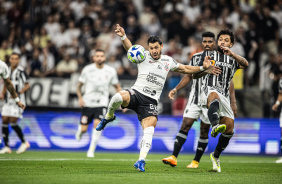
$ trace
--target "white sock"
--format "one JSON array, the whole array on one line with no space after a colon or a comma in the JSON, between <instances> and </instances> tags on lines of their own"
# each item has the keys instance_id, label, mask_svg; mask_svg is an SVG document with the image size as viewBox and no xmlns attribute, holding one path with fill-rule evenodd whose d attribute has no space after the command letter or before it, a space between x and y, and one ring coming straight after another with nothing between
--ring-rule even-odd
<instances>
[{"instance_id":1,"label":"white sock","mask_svg":"<svg viewBox=\"0 0 282 184\"><path fill-rule=\"evenodd\" d=\"M101 135L101 132L103 131L98 131L94 128L93 127L91 142L89 147L89 151L91 151L95 152L95 151L97 144L98 141Z\"/></svg>"},{"instance_id":2,"label":"white sock","mask_svg":"<svg viewBox=\"0 0 282 184\"><path fill-rule=\"evenodd\" d=\"M139 160L145 160L148 153L151 147L153 135L154 133L154 128L155 127L151 126L144 129L144 134L141 142L141 146Z\"/></svg>"},{"instance_id":3,"label":"white sock","mask_svg":"<svg viewBox=\"0 0 282 184\"><path fill-rule=\"evenodd\" d=\"M116 93L111 99L108 107L107 113L105 118L107 119L111 119L114 115L114 113L120 106L123 102L123 99L120 93Z\"/></svg>"}]
</instances>

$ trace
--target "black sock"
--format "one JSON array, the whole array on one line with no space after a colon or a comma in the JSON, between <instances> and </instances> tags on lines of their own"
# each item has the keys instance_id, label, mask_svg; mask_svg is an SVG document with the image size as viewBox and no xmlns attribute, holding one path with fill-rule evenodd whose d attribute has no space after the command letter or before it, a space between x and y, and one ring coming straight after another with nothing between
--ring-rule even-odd
<instances>
[{"instance_id":1,"label":"black sock","mask_svg":"<svg viewBox=\"0 0 282 184\"><path fill-rule=\"evenodd\" d=\"M11 126L17 134L23 144L25 141L24 136L20 127L15 123L11 123Z\"/></svg>"},{"instance_id":2,"label":"black sock","mask_svg":"<svg viewBox=\"0 0 282 184\"><path fill-rule=\"evenodd\" d=\"M217 125L219 122L218 109L219 111L219 101L218 99L214 99L214 100L210 102L210 106L208 110L208 117L212 125L213 126Z\"/></svg>"},{"instance_id":3,"label":"black sock","mask_svg":"<svg viewBox=\"0 0 282 184\"><path fill-rule=\"evenodd\" d=\"M219 138L218 143L214 152L214 156L215 158L219 158L220 155L224 149L228 146L229 142L233 135L233 133L231 134L221 134Z\"/></svg>"},{"instance_id":4,"label":"black sock","mask_svg":"<svg viewBox=\"0 0 282 184\"><path fill-rule=\"evenodd\" d=\"M175 139L174 146L173 154L171 155L175 155L173 156L177 157L181 149L187 138L188 132L183 132L185 131L180 130L177 135Z\"/></svg>"},{"instance_id":5,"label":"black sock","mask_svg":"<svg viewBox=\"0 0 282 184\"><path fill-rule=\"evenodd\" d=\"M198 143L198 144L195 157L194 156L194 160L198 161L199 163L202 156L205 151L206 148L208 144L208 140L210 139L199 138Z\"/></svg>"},{"instance_id":6,"label":"black sock","mask_svg":"<svg viewBox=\"0 0 282 184\"><path fill-rule=\"evenodd\" d=\"M7 124L2 124L2 134L5 145L5 146L9 147L9 125Z\"/></svg>"}]
</instances>

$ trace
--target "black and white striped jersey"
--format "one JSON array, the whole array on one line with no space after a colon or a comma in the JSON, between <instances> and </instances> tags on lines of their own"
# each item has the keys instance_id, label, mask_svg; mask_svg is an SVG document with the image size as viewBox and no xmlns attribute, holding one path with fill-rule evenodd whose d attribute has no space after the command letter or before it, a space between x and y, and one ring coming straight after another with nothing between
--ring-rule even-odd
<instances>
[{"instance_id":1,"label":"black and white striped jersey","mask_svg":"<svg viewBox=\"0 0 282 184\"><path fill-rule=\"evenodd\" d=\"M229 89L230 83L235 73L240 66L238 62L236 62L233 58L215 51L204 51L201 58L201 63L198 65L202 65L205 57L209 55L211 58L211 63L212 65L217 66L221 68L222 73L217 76L212 74L208 74L206 78L204 80L204 85L209 86L213 88L223 95L227 97L229 97Z\"/></svg>"},{"instance_id":2,"label":"black and white striped jersey","mask_svg":"<svg viewBox=\"0 0 282 184\"><path fill-rule=\"evenodd\" d=\"M203 81L203 77L198 79L193 79L192 81L192 85L189 97L188 102L189 105L193 104L200 105L200 101L201 89ZM199 66L203 52L199 52L199 53L194 54L191 59L189 63L190 66Z\"/></svg>"},{"instance_id":3,"label":"black and white striped jersey","mask_svg":"<svg viewBox=\"0 0 282 184\"><path fill-rule=\"evenodd\" d=\"M25 94L19 94L19 92L23 89L25 84L29 82L29 78L27 74L21 66L18 66L17 68L12 71L10 67L9 66L10 75L10 79L12 83L14 86L16 92L17 92L21 102L25 105L26 103ZM11 98L11 95L8 90L5 97L5 101L8 102L14 102L14 100L15 99Z\"/></svg>"}]
</instances>

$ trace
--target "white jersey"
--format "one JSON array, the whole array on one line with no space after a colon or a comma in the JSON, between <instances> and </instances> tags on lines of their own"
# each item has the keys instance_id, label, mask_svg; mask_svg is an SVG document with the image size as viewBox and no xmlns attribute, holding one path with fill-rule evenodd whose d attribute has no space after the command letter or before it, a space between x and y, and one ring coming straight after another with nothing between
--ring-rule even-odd
<instances>
[{"instance_id":1,"label":"white jersey","mask_svg":"<svg viewBox=\"0 0 282 184\"><path fill-rule=\"evenodd\" d=\"M103 68L97 68L95 63L88 65L84 67L79 78L79 82L83 83L85 86L85 91L83 97L84 102L86 107L106 107L108 106L109 96L109 89L110 85L114 85L118 84L118 79L117 74L115 69L105 64Z\"/></svg>"},{"instance_id":2,"label":"white jersey","mask_svg":"<svg viewBox=\"0 0 282 184\"><path fill-rule=\"evenodd\" d=\"M3 79L7 79L9 76L9 71L8 67L5 62L4 63L1 59L0 61L0 75Z\"/></svg>"},{"instance_id":3,"label":"white jersey","mask_svg":"<svg viewBox=\"0 0 282 184\"><path fill-rule=\"evenodd\" d=\"M144 95L159 101L160 96L162 92L168 73L171 69L171 72L179 67L179 63L178 63L172 58L166 55L161 55L160 59L158 60L154 60L150 55L149 51L145 51L146 57L146 59L141 63L137 64L138 70L138 76L136 81L132 88L136 90Z\"/></svg>"}]
</instances>

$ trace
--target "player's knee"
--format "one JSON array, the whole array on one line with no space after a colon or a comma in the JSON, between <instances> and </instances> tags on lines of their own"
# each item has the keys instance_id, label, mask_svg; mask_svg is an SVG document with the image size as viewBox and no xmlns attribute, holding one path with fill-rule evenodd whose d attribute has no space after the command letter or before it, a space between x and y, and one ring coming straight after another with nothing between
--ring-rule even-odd
<instances>
[{"instance_id":1,"label":"player's knee","mask_svg":"<svg viewBox=\"0 0 282 184\"><path fill-rule=\"evenodd\" d=\"M193 124L194 121L190 120L192 119L184 118L182 124L180 131L181 130L185 132L188 132L191 128Z\"/></svg>"},{"instance_id":2,"label":"player's knee","mask_svg":"<svg viewBox=\"0 0 282 184\"><path fill-rule=\"evenodd\" d=\"M204 129L200 129L200 137L203 139L208 139L208 136L209 130Z\"/></svg>"}]
</instances>

